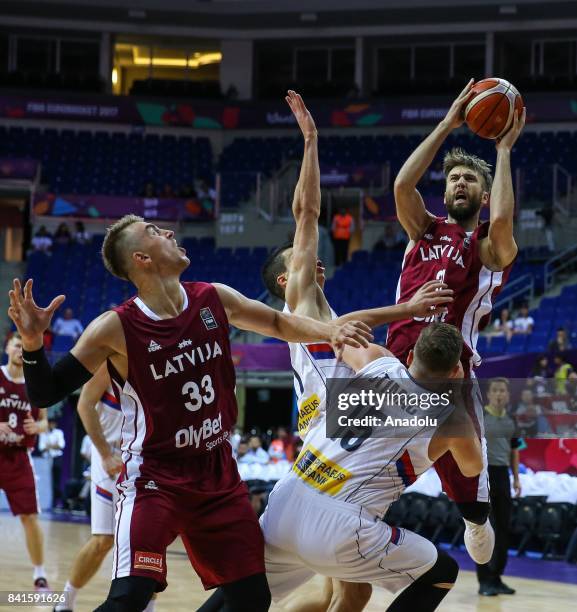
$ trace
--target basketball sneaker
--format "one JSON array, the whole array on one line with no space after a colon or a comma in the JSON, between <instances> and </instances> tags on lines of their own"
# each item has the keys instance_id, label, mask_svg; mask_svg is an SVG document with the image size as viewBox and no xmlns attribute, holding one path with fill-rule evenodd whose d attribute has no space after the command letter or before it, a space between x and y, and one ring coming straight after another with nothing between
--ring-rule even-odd
<instances>
[{"instance_id":1,"label":"basketball sneaker","mask_svg":"<svg viewBox=\"0 0 577 612\"><path fill-rule=\"evenodd\" d=\"M464 519L465 525L464 541L466 549L472 560L479 564L485 564L489 562L493 552L495 541L495 534L492 526L488 519L484 524L480 525L476 524Z\"/></svg>"},{"instance_id":2,"label":"basketball sneaker","mask_svg":"<svg viewBox=\"0 0 577 612\"><path fill-rule=\"evenodd\" d=\"M34 580L34 590L40 592L50 592L51 590L45 577L40 577Z\"/></svg>"}]
</instances>

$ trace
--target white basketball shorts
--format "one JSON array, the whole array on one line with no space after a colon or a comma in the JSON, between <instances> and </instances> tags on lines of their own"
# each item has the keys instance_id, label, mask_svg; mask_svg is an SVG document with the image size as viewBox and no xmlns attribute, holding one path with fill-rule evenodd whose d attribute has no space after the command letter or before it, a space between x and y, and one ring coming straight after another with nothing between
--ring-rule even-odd
<instances>
[{"instance_id":1,"label":"white basketball shorts","mask_svg":"<svg viewBox=\"0 0 577 612\"><path fill-rule=\"evenodd\" d=\"M361 507L316 492L291 474L280 480L270 496L268 505L260 520L265 538L265 560L267 576L273 599L279 601L299 586L318 574L350 582L366 582L383 587L392 592L397 592L410 584L431 568L437 560L437 550L431 542L408 530L389 526Z\"/></svg>"},{"instance_id":2,"label":"white basketball shorts","mask_svg":"<svg viewBox=\"0 0 577 612\"><path fill-rule=\"evenodd\" d=\"M101 456L92 444L91 455L91 533L94 535L114 535L115 514L116 504L118 500L118 495L115 482L115 479L110 478L102 466Z\"/></svg>"}]
</instances>

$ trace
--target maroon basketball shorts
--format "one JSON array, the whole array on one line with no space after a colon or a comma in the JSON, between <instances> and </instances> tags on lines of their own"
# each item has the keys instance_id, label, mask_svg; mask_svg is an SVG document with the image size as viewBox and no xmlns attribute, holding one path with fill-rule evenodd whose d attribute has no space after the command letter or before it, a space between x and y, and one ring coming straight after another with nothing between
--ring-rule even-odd
<instances>
[{"instance_id":1,"label":"maroon basketball shorts","mask_svg":"<svg viewBox=\"0 0 577 612\"><path fill-rule=\"evenodd\" d=\"M191 563L206 590L259 573L264 573L264 541L258 520L249 500L247 486L240 480L233 458L227 469L234 469L235 475L225 487L219 487L217 480L211 481L209 471L198 470L194 463L186 461L173 467L177 478L163 479L164 470L159 464L152 469L139 468L141 476L124 481L119 485L120 499L117 506L115 542L112 579L133 575L154 578L159 584L156 590L163 591L167 585L166 548L180 535ZM186 470L191 474L187 483ZM204 474L200 483L198 473ZM222 471L217 478L222 479Z\"/></svg>"},{"instance_id":2,"label":"maroon basketball shorts","mask_svg":"<svg viewBox=\"0 0 577 612\"><path fill-rule=\"evenodd\" d=\"M15 447L0 447L0 489L4 490L13 515L32 514L39 514L39 507L34 474L31 457L27 448L14 446Z\"/></svg>"},{"instance_id":3,"label":"maroon basketball shorts","mask_svg":"<svg viewBox=\"0 0 577 612\"><path fill-rule=\"evenodd\" d=\"M465 378L463 387L465 406L481 439L483 459L483 469L479 475L474 477L466 477L461 473L453 456L450 452L446 453L435 462L434 466L441 481L443 489L450 499L458 503L489 502L489 484L487 468L487 458L486 441L483 436L483 411L482 396L474 376L470 378Z\"/></svg>"}]
</instances>

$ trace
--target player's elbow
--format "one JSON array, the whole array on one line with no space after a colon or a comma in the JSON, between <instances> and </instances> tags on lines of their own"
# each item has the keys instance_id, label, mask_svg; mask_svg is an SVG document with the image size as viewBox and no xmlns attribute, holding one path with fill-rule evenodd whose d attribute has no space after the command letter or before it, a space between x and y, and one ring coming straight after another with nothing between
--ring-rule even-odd
<instances>
[{"instance_id":1,"label":"player's elbow","mask_svg":"<svg viewBox=\"0 0 577 612\"><path fill-rule=\"evenodd\" d=\"M401 197L408 194L412 193L416 187L415 183L407 178L399 174L396 178L394 182L394 190L395 200L399 196Z\"/></svg>"}]
</instances>

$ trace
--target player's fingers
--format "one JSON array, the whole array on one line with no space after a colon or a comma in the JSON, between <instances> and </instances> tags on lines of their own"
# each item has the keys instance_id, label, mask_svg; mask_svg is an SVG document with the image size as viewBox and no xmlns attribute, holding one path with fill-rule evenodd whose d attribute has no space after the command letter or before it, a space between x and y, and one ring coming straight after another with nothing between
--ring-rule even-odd
<instances>
[{"instance_id":1,"label":"player's fingers","mask_svg":"<svg viewBox=\"0 0 577 612\"><path fill-rule=\"evenodd\" d=\"M21 284L19 279L15 278L13 281L13 291L17 302L20 303L22 302L22 291Z\"/></svg>"},{"instance_id":2,"label":"player's fingers","mask_svg":"<svg viewBox=\"0 0 577 612\"><path fill-rule=\"evenodd\" d=\"M474 83L474 80L475 79L471 78L466 85L459 95L459 97L458 98L462 100L463 99L467 96Z\"/></svg>"},{"instance_id":3,"label":"player's fingers","mask_svg":"<svg viewBox=\"0 0 577 612\"><path fill-rule=\"evenodd\" d=\"M354 348L361 348L361 344L358 341L351 337L346 336L343 340L343 344L345 344Z\"/></svg>"},{"instance_id":4,"label":"player's fingers","mask_svg":"<svg viewBox=\"0 0 577 612\"><path fill-rule=\"evenodd\" d=\"M59 295L53 299L49 305L46 309L51 315L65 300L65 295Z\"/></svg>"},{"instance_id":5,"label":"player's fingers","mask_svg":"<svg viewBox=\"0 0 577 612\"><path fill-rule=\"evenodd\" d=\"M33 281L32 279L28 279L25 284L24 287L24 296L25 300L32 300L32 289Z\"/></svg>"},{"instance_id":6,"label":"player's fingers","mask_svg":"<svg viewBox=\"0 0 577 612\"><path fill-rule=\"evenodd\" d=\"M453 290L440 290L433 293L430 298L428 298L431 303L437 303L440 301L448 301L448 300L452 301L453 297Z\"/></svg>"},{"instance_id":7,"label":"player's fingers","mask_svg":"<svg viewBox=\"0 0 577 612\"><path fill-rule=\"evenodd\" d=\"M7 311L9 317L17 326L20 321L20 317L16 309L12 306L10 306Z\"/></svg>"}]
</instances>

